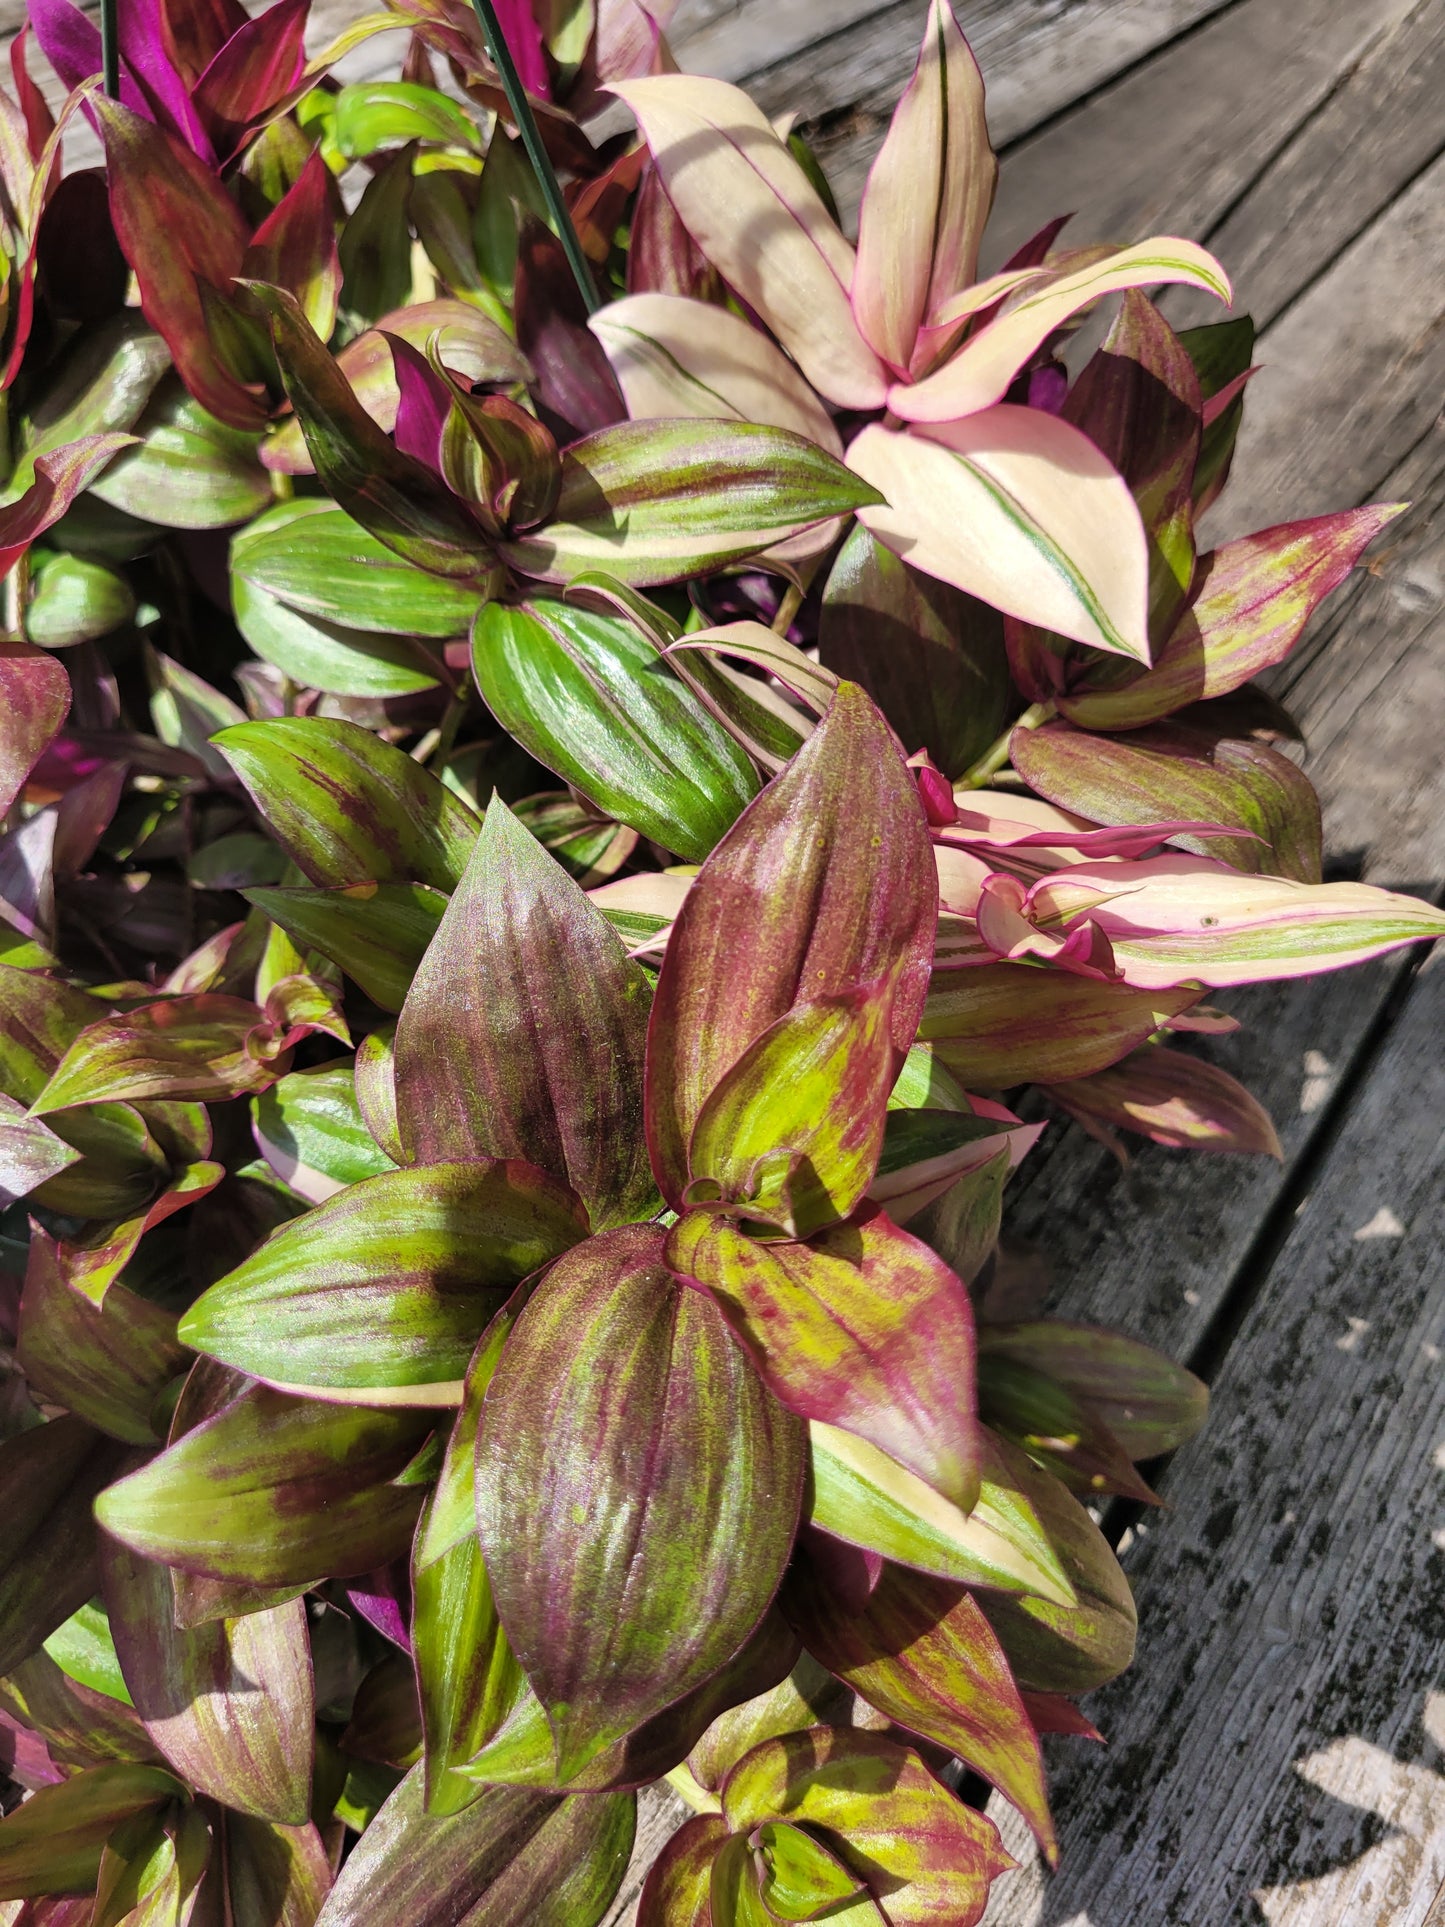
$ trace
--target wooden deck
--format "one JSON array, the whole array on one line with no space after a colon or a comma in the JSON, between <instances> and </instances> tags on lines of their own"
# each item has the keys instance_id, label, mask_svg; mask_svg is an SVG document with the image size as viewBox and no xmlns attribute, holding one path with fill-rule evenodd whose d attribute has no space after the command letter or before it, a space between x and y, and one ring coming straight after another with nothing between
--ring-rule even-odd
<instances>
[{"instance_id":1,"label":"wooden deck","mask_svg":"<svg viewBox=\"0 0 1445 1927\"><path fill-rule=\"evenodd\" d=\"M1162 1475L1168 1510L1141 1521L1110 1515L1141 1612L1137 1665L1087 1704L1110 1744L1050 1741L1064 1868L1051 1880L1003 1813L1021 1868L996 1886L992 1927L1445 1927L1445 954L1226 997L1246 1026L1215 1051L1273 1110L1285 1149L1284 1165L1142 1150L1127 1173L1076 1129L1052 1126L1014 1194L1009 1231L1014 1288L1064 1315L1120 1326L1192 1363L1214 1386L1209 1428ZM1381 553L1342 590L1276 684L1308 732L1311 772L1325 799L1329 871L1439 896L1445 880L1445 427L1445 0L964 0L959 12L983 64L1003 172L986 267L1057 212L1078 208L1071 239L1130 239L1165 228L1198 237L1219 252L1264 333L1234 485L1205 533L1213 538L1374 498L1412 500ZM923 0L682 0L672 37L681 65L742 81L770 111L800 110L849 213L916 50ZM629 1923L643 1872L680 1811L669 1794L647 1798L632 1870L607 1925ZM321 37L361 0L317 0ZM376 42L353 61L358 74L393 54ZM1186 302L1164 302L1175 320L1206 318ZM21 10L2 0L1 31Z\"/></svg>"},{"instance_id":2,"label":"wooden deck","mask_svg":"<svg viewBox=\"0 0 1445 1927\"><path fill-rule=\"evenodd\" d=\"M997 1883L988 1927L1445 1927L1445 954L1225 998L1246 1026L1214 1052L1272 1108L1285 1148L1284 1165L1143 1149L1127 1173L1077 1129L1054 1126L1025 1168L1009 1214L1015 1279L1061 1315L1118 1325L1192 1363L1214 1387L1209 1427L1162 1475L1168 1510L1141 1522L1111 1518L1141 1613L1136 1666L1085 1704L1110 1743L1049 1742L1064 1866L1052 1879L995 1802L1022 1870ZM1386 548L1342 590L1276 684L1309 736L1309 769L1325 800L1329 871L1439 896L1445 881L1445 313L1445 0L966 0L958 9L989 80L990 123L1005 160L985 266L1069 206L1075 240L1181 231L1218 250L1263 331L1236 478L1205 534L1211 539L1371 499L1411 499ZM685 0L673 38L682 65L742 80L771 112L799 107L848 211L915 54L922 0L880 7L867 0ZM628 1922L642 1872L677 1810L657 1800L608 1927ZM1176 321L1211 318L1166 298Z\"/></svg>"}]
</instances>

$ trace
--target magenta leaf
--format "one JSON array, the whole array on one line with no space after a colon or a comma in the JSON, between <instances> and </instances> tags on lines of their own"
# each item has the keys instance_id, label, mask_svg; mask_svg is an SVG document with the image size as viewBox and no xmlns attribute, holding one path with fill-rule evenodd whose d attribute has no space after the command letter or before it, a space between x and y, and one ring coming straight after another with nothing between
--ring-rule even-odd
<instances>
[{"instance_id":1,"label":"magenta leaf","mask_svg":"<svg viewBox=\"0 0 1445 1927\"><path fill-rule=\"evenodd\" d=\"M1316 606L1344 581L1371 541L1403 508L1404 504L1375 504L1260 531L1238 539L1201 558L1192 597L1149 671L1122 685L1070 691L1059 700L1062 713L1082 727L1127 730L1158 720L1190 703L1231 693L1291 654Z\"/></svg>"},{"instance_id":2,"label":"magenta leaf","mask_svg":"<svg viewBox=\"0 0 1445 1927\"><path fill-rule=\"evenodd\" d=\"M35 479L19 498L0 509L0 577L7 573L24 550L46 529L59 520L77 496L120 451L132 445L135 437L122 433L101 433L87 436L34 458ZM4 662L13 662L24 645L6 641Z\"/></svg>"},{"instance_id":3,"label":"magenta leaf","mask_svg":"<svg viewBox=\"0 0 1445 1927\"><path fill-rule=\"evenodd\" d=\"M30 773L62 726L70 709L71 694L70 681L62 662L45 651L24 642L0 641L0 759L0 806L7 811L21 791Z\"/></svg>"},{"instance_id":4,"label":"magenta leaf","mask_svg":"<svg viewBox=\"0 0 1445 1927\"><path fill-rule=\"evenodd\" d=\"M311 0L277 0L236 30L216 52L195 84L194 103L222 157L240 145L249 124L260 119L297 84L304 64L303 38Z\"/></svg>"},{"instance_id":5,"label":"magenta leaf","mask_svg":"<svg viewBox=\"0 0 1445 1927\"><path fill-rule=\"evenodd\" d=\"M335 323L342 278L336 235L333 182L319 149L315 149L292 186L257 229L243 259L241 271L245 276L270 282L284 288L298 300L308 321L322 339L329 337ZM252 24L273 17L269 12Z\"/></svg>"},{"instance_id":6,"label":"magenta leaf","mask_svg":"<svg viewBox=\"0 0 1445 1927\"><path fill-rule=\"evenodd\" d=\"M263 402L227 361L211 331L210 316L221 314L234 277L240 272L249 238L246 222L216 176L174 135L120 103L96 97L95 105L106 149L112 220L122 249L138 279L144 316L165 340L182 380L195 400L227 426L259 430L264 419Z\"/></svg>"}]
</instances>

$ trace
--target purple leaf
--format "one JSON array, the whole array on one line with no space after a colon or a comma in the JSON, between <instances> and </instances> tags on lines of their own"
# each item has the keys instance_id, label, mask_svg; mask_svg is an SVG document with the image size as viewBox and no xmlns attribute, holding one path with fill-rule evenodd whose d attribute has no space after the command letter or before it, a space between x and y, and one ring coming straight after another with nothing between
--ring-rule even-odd
<instances>
[{"instance_id":1,"label":"purple leaf","mask_svg":"<svg viewBox=\"0 0 1445 1927\"><path fill-rule=\"evenodd\" d=\"M642 1132L642 1079L648 1004L648 980L604 917L498 797L490 805L468 867L419 968L399 1019L395 1049L397 1110L402 1144L418 1160L489 1157L521 1158L569 1184L586 1205L595 1229L641 1217L657 1202Z\"/></svg>"},{"instance_id":2,"label":"purple leaf","mask_svg":"<svg viewBox=\"0 0 1445 1927\"><path fill-rule=\"evenodd\" d=\"M771 1602L792 1546L802 1489L803 1429L766 1391L711 1301L674 1281L662 1261L666 1233L641 1224L605 1232L557 1261L542 1280L507 1344L484 1401L477 1451L477 1509L482 1548L507 1636L550 1718L563 1779L717 1673L747 1641Z\"/></svg>"},{"instance_id":3,"label":"purple leaf","mask_svg":"<svg viewBox=\"0 0 1445 1927\"><path fill-rule=\"evenodd\" d=\"M702 866L674 924L655 998L648 1043L647 1128L654 1169L668 1202L678 1204L688 1181L687 1143L705 1101L750 1044L799 1001L885 978L892 980L892 1044L903 1052L913 1043L927 982L936 919L937 881L918 792L884 721L860 689L844 682L827 715L791 762L748 807Z\"/></svg>"},{"instance_id":4,"label":"purple leaf","mask_svg":"<svg viewBox=\"0 0 1445 1927\"><path fill-rule=\"evenodd\" d=\"M301 75L305 60L303 41L310 0L277 0L236 30L211 59L196 83L194 94L195 105L218 146L227 154L239 145L248 124L261 118L295 86Z\"/></svg>"}]
</instances>

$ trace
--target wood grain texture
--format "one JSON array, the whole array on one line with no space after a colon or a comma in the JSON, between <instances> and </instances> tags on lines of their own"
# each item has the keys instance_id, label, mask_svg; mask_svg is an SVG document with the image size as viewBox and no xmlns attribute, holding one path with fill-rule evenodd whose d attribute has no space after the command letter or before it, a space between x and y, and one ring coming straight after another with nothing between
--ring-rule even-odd
<instances>
[{"instance_id":1,"label":"wood grain texture","mask_svg":"<svg viewBox=\"0 0 1445 1927\"><path fill-rule=\"evenodd\" d=\"M689 70L715 74L744 84L770 113L797 112L815 143L848 224L853 223L865 173L883 138L896 98L913 70L925 12L921 0L896 0L883 7L866 0L755 0L720 10L704 2L707 24L693 25L698 10L682 7L671 36L681 64ZM987 83L989 123L996 144L1015 140L1182 32L1219 11L1227 0L1001 0L956 0L956 12L980 62Z\"/></svg>"},{"instance_id":2,"label":"wood grain texture","mask_svg":"<svg viewBox=\"0 0 1445 1927\"><path fill-rule=\"evenodd\" d=\"M1365 499L1379 488L1389 470L1429 431L1445 387L1445 167L1442 156L1289 307L1259 345L1262 371L1251 384L1234 480L1207 524L1212 542L1291 516L1319 513Z\"/></svg>"},{"instance_id":3,"label":"wood grain texture","mask_svg":"<svg viewBox=\"0 0 1445 1927\"><path fill-rule=\"evenodd\" d=\"M1356 65L1344 75L1228 212L1202 236L1229 266L1239 309L1252 313L1264 328L1445 148L1445 0L1421 0L1405 19L1380 34ZM1213 319L1215 309L1188 294L1182 301L1169 297L1169 310L1180 326Z\"/></svg>"},{"instance_id":4,"label":"wood grain texture","mask_svg":"<svg viewBox=\"0 0 1445 1927\"><path fill-rule=\"evenodd\" d=\"M638 1899L647 1874L661 1849L676 1830L689 1817L690 1809L665 1783L659 1782L642 1790L638 1795L637 1826L633 1852L619 1891L600 1922L598 1927L635 1927Z\"/></svg>"},{"instance_id":5,"label":"wood grain texture","mask_svg":"<svg viewBox=\"0 0 1445 1927\"><path fill-rule=\"evenodd\" d=\"M1433 730L1445 713L1445 422L1441 420L1388 479L1382 494L1411 502L1367 567L1356 574L1329 607L1304 660L1288 662L1275 677L1276 690L1296 713L1315 752L1328 846L1381 883L1435 888L1445 876L1445 764Z\"/></svg>"},{"instance_id":6,"label":"wood grain texture","mask_svg":"<svg viewBox=\"0 0 1445 1927\"><path fill-rule=\"evenodd\" d=\"M990 1919L998 1927L1216 1927L1225 1922L1291 1927L1421 1927L1445 1873L1445 1702L1439 1669L1445 1629L1445 1141L1445 1064L1438 1045L1445 1014L1445 953L1427 967L1322 1169L1270 1279L1229 1352L1207 1431L1176 1457L1163 1482L1172 1511L1153 1520L1126 1555L1141 1613L1140 1657L1126 1677L1088 1702L1111 1744L1105 1754L1074 1743L1056 1763L1056 1800L1065 1844L1064 1871L1050 1883L1032 1866L999 1882Z\"/></svg>"},{"instance_id":7,"label":"wood grain texture","mask_svg":"<svg viewBox=\"0 0 1445 1927\"><path fill-rule=\"evenodd\" d=\"M1410 13L1410 0L1242 0L1027 140L1005 158L984 264L992 269L1050 218L1072 207L1079 211L1066 233L1072 243L1130 239L1158 232L1206 235L1376 42Z\"/></svg>"}]
</instances>

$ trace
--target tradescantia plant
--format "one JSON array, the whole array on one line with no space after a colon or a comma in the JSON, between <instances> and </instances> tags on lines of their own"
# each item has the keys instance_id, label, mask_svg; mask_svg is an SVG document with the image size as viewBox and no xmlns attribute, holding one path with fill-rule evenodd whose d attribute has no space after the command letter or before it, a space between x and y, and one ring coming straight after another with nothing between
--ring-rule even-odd
<instances>
[{"instance_id":1,"label":"tradescantia plant","mask_svg":"<svg viewBox=\"0 0 1445 1927\"><path fill-rule=\"evenodd\" d=\"M1067 250L1055 222L992 277L977 268L996 176L977 69L944 0L931 0L920 58L845 241L811 157L734 88L673 73L658 14L624 1L501 8L501 40L456 0L393 0L308 60L304 0L121 0L112 89L98 32L68 0L31 0L35 39L71 94L54 122L18 48L1 108L6 637L0 644L0 1323L0 1748L18 1802L0 1823L0 1910L5 1927L593 1926L621 1884L639 1788L666 1776L694 1809L647 1876L641 1927L974 1923L1010 1856L959 1780L959 1763L1009 1800L1055 1857L1039 1735L1097 1736L1076 1701L1130 1661L1134 1607L1087 1500L1154 1497L1138 1469L1198 1428L1204 1386L1129 1337L1016 1316L989 1288L1006 1182L1040 1134L1038 1092L1119 1149L1121 1130L1192 1150L1278 1151L1268 1116L1188 1039L1234 1028L1210 991L1339 967L1445 931L1430 905L1321 875L1319 807L1259 674L1282 661L1396 507L1351 509L1200 549L1200 518L1226 482L1253 351L1247 319L1176 333L1141 290L1173 282L1229 298L1219 264L1184 240ZM411 29L401 79L340 85L330 66L370 33ZM1062 353L1081 314L1123 292L1104 345L1071 376ZM105 169L62 174L57 157L77 114L100 131ZM640 129L593 145L582 124L615 96Z\"/></svg>"}]
</instances>

